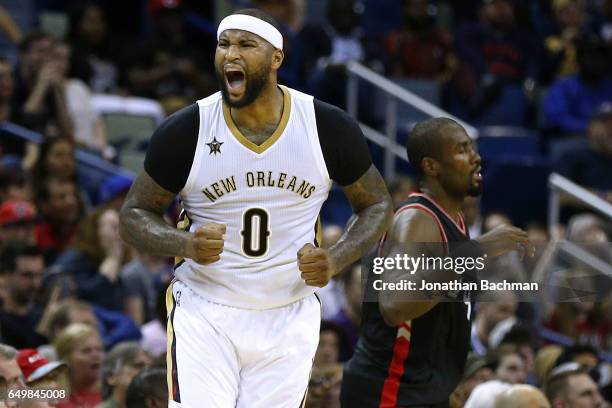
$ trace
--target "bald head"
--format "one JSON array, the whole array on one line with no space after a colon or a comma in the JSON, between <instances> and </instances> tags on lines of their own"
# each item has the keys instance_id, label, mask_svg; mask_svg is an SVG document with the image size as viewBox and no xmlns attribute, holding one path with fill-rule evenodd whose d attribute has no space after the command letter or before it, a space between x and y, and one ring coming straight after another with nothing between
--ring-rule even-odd
<instances>
[{"instance_id":1,"label":"bald head","mask_svg":"<svg viewBox=\"0 0 612 408\"><path fill-rule=\"evenodd\" d=\"M438 159L442 156L442 148L445 138L446 130L450 128L461 129L461 127L456 121L446 118L431 118L418 123L413 129L410 134L407 145L407 154L410 163L419 174L422 174L421 161L426 157L430 157Z\"/></svg>"},{"instance_id":2,"label":"bald head","mask_svg":"<svg viewBox=\"0 0 612 408\"><path fill-rule=\"evenodd\" d=\"M495 408L519 408L523 407L538 408L550 408L550 405L544 394L539 389L530 385L522 384L520 385L514 385L497 396L495 404Z\"/></svg>"}]
</instances>

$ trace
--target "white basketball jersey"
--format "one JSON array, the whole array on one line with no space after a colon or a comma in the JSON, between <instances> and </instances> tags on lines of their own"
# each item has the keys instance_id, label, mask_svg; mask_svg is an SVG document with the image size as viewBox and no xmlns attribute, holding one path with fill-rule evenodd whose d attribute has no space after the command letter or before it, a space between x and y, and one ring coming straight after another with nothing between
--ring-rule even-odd
<instances>
[{"instance_id":1,"label":"white basketball jersey","mask_svg":"<svg viewBox=\"0 0 612 408\"><path fill-rule=\"evenodd\" d=\"M313 293L316 288L307 286L301 278L297 263L297 252L306 243L318 243L315 236L318 226L318 215L332 185L326 166L318 137L312 96L281 86L284 94L284 107L280 124L272 136L260 146L253 144L236 127L219 92L197 102L199 108L200 122L196 152L187 181L180 195L186 217L186 228L192 232L205 223L215 222L226 225L225 242L219 261L208 265L200 265L190 259L181 260L177 265L176 276L205 299L221 304L248 309L267 309L289 304Z\"/></svg>"}]
</instances>

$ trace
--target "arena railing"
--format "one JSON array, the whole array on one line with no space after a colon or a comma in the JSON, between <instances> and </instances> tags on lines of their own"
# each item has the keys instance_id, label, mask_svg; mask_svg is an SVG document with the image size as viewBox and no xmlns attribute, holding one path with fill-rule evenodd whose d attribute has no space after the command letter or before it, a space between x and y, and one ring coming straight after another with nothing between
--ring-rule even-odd
<instances>
[{"instance_id":1,"label":"arena railing","mask_svg":"<svg viewBox=\"0 0 612 408\"><path fill-rule=\"evenodd\" d=\"M366 137L371 141L385 148L384 167L384 174L386 179L391 180L395 175L395 156L399 157L406 161L404 148L396 144L398 127L397 108L399 103L406 104L431 117L447 117L455 120L462 125L473 139L478 138L478 130L444 110L372 70L357 62L352 61L347 64L348 79L347 84L347 112L356 119L358 111L358 96L359 80L364 80L383 93L385 97L384 134L366 126L361 125Z\"/></svg>"},{"instance_id":2,"label":"arena railing","mask_svg":"<svg viewBox=\"0 0 612 408\"><path fill-rule=\"evenodd\" d=\"M78 164L97 173L100 179L104 177L119 175L131 178L135 177L134 173L128 170L108 162L95 154L82 149L77 148L75 154ZM6 136L19 138L23 140L39 144L43 142L45 138L42 134L9 122L0 123L0 135Z\"/></svg>"},{"instance_id":3,"label":"arena railing","mask_svg":"<svg viewBox=\"0 0 612 408\"><path fill-rule=\"evenodd\" d=\"M549 201L548 222L549 232L553 233L560 220L560 203L561 195L565 194L581 202L591 209L596 211L612 221L612 204L601 198L584 188L557 173L551 173L549 177L548 183L550 191Z\"/></svg>"}]
</instances>

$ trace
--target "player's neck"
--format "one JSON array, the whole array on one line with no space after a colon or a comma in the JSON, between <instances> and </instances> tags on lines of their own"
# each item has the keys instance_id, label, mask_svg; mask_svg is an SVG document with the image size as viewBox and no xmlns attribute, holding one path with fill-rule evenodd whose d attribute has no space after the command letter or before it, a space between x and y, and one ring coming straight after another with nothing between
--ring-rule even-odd
<instances>
[{"instance_id":1,"label":"player's neck","mask_svg":"<svg viewBox=\"0 0 612 408\"><path fill-rule=\"evenodd\" d=\"M246 107L230 109L231 115L234 122L243 135L256 144L260 144L270 137L279 124L283 113L284 105L284 100L283 91L275 84L264 89L257 99Z\"/></svg>"},{"instance_id":2,"label":"player's neck","mask_svg":"<svg viewBox=\"0 0 612 408\"><path fill-rule=\"evenodd\" d=\"M450 216L456 221L459 219L459 214L460 214L463 202L463 198L458 198L454 197L437 184L431 185L425 185L421 186L421 191L425 194L433 199L438 205L444 209L446 213Z\"/></svg>"}]
</instances>

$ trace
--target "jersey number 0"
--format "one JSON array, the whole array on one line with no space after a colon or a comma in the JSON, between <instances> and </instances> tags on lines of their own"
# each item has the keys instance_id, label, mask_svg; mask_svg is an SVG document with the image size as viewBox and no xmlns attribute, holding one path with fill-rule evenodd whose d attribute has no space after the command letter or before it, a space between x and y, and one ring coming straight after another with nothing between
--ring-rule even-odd
<instances>
[{"instance_id":1,"label":"jersey number 0","mask_svg":"<svg viewBox=\"0 0 612 408\"><path fill-rule=\"evenodd\" d=\"M244 226L241 231L243 252L250 257L260 257L266 254L268 249L268 243L270 234L269 225L269 215L263 208L251 208L244 212L242 225Z\"/></svg>"}]
</instances>

